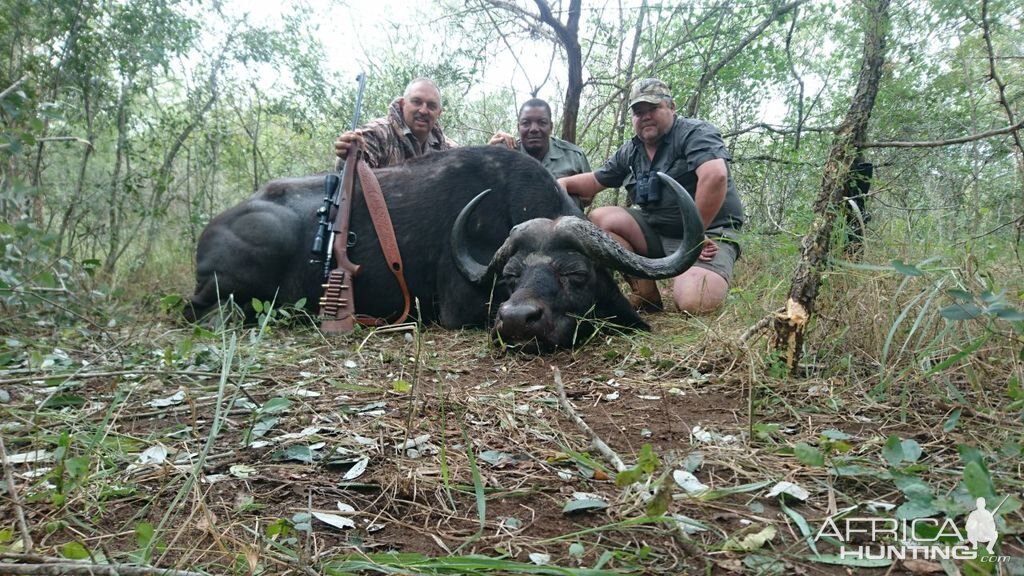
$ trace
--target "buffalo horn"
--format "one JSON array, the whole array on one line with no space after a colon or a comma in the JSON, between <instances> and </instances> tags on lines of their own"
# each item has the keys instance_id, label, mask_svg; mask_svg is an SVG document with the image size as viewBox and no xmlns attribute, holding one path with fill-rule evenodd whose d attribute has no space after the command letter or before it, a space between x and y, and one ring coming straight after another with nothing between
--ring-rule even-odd
<instances>
[{"instance_id":1,"label":"buffalo horn","mask_svg":"<svg viewBox=\"0 0 1024 576\"><path fill-rule=\"evenodd\" d=\"M465 237L466 222L476 207L487 195L492 189L486 189L471 200L459 213L454 223L450 237L450 245L456 266L460 273L471 283L478 284L485 280L490 275L492 266L485 266L473 258L468 246L469 242ZM509 239L506 239L505 243L499 249L495 256L508 250Z\"/></svg>"},{"instance_id":2,"label":"buffalo horn","mask_svg":"<svg viewBox=\"0 0 1024 576\"><path fill-rule=\"evenodd\" d=\"M678 199L683 222L683 239L679 247L673 254L657 259L639 255L624 249L613 239L599 228L588 221L574 218L564 218L559 220L557 226L571 236L584 252L607 267L632 276L653 279L663 279L677 276L692 266L700 255L704 239L704 227L695 203L687 191L677 182L665 173L657 172L658 176L675 191Z\"/></svg>"}]
</instances>

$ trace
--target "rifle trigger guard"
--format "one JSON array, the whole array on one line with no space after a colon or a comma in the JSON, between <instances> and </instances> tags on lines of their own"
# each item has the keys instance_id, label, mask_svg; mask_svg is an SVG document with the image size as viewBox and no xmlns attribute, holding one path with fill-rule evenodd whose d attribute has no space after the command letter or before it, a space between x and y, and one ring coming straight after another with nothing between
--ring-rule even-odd
<instances>
[{"instance_id":1,"label":"rifle trigger guard","mask_svg":"<svg viewBox=\"0 0 1024 576\"><path fill-rule=\"evenodd\" d=\"M349 231L347 239L347 247L350 248L354 247L357 243L358 239L356 233L353 231Z\"/></svg>"}]
</instances>

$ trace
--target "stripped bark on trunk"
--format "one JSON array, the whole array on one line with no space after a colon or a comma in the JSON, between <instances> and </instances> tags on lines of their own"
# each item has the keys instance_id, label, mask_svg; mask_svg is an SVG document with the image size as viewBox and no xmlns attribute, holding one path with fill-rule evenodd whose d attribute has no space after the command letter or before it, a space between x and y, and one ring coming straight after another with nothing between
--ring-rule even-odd
<instances>
[{"instance_id":1,"label":"stripped bark on trunk","mask_svg":"<svg viewBox=\"0 0 1024 576\"><path fill-rule=\"evenodd\" d=\"M867 10L863 56L857 88L844 121L837 129L825 166L820 194L814 204L814 218L809 231L803 239L799 264L793 278L785 308L773 318L770 347L779 353L791 371L795 370L801 358L806 328L813 313L821 281L821 274L829 253L831 235L851 166L856 156L858 143L864 142L870 117L876 98L885 58L886 39L889 29L889 0L871 0L865 3Z\"/></svg>"}]
</instances>

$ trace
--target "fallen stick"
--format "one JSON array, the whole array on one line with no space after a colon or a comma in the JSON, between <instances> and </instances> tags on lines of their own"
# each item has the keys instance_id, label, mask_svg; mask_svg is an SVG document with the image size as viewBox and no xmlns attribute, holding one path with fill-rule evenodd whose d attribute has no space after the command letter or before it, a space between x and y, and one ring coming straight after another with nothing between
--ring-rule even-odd
<instances>
[{"instance_id":1,"label":"fallen stick","mask_svg":"<svg viewBox=\"0 0 1024 576\"><path fill-rule=\"evenodd\" d=\"M138 370L123 370L98 372L60 373L48 374L42 373L0 380L0 385L16 384L35 381L48 381L62 378L66 380L80 380L130 375L176 375L206 377L213 377L220 376L219 372L176 370L163 370L142 369Z\"/></svg>"},{"instance_id":2,"label":"fallen stick","mask_svg":"<svg viewBox=\"0 0 1024 576\"><path fill-rule=\"evenodd\" d=\"M559 404L562 409L575 423L580 429L590 436L592 446L611 463L617 472L624 472L627 468L622 460L586 423L576 412L569 403L566 395L561 377L560 371L557 367L552 366ZM674 538L683 550L692 557L700 557L701 553L686 534L681 524L673 519L674 527L673 534ZM639 496L643 502L648 502L654 497L649 491L648 487L636 481L630 486ZM666 485L661 489L669 489ZM669 481L663 477L663 482Z\"/></svg>"},{"instance_id":3,"label":"fallen stick","mask_svg":"<svg viewBox=\"0 0 1024 576\"><path fill-rule=\"evenodd\" d=\"M751 326L740 336L738 340L740 344L744 345L755 336L766 330L777 315L785 311L785 308L782 308L770 313L753 325Z\"/></svg>"},{"instance_id":4,"label":"fallen stick","mask_svg":"<svg viewBox=\"0 0 1024 576\"><path fill-rule=\"evenodd\" d=\"M0 438L0 459L2 459L2 464L5 481L13 503L19 529L21 533L23 542L23 550L27 553L31 553L33 546L33 542L25 519L23 506L17 492L14 480L12 467L8 459L5 445L1 436Z\"/></svg>"},{"instance_id":5,"label":"fallen stick","mask_svg":"<svg viewBox=\"0 0 1024 576\"><path fill-rule=\"evenodd\" d=\"M554 374L554 380L558 396L559 405L562 409L574 422L577 426L591 438L591 445L610 463L617 473L625 471L627 467L617 453L608 446L589 426L576 412L572 407L569 402L566 395L561 377L560 371L557 367L553 366L551 368Z\"/></svg>"},{"instance_id":6,"label":"fallen stick","mask_svg":"<svg viewBox=\"0 0 1024 576\"><path fill-rule=\"evenodd\" d=\"M108 565L79 562L54 562L56 563L32 564L16 564L0 563L0 574L15 576L22 575L57 576L201 576L208 576L204 573L161 568L112 564Z\"/></svg>"}]
</instances>

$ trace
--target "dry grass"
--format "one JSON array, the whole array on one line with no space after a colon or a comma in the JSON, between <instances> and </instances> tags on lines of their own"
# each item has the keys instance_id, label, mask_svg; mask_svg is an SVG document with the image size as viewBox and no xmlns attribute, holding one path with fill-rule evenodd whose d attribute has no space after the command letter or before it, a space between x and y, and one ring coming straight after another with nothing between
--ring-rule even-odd
<instances>
[{"instance_id":1,"label":"dry grass","mask_svg":"<svg viewBox=\"0 0 1024 576\"><path fill-rule=\"evenodd\" d=\"M961 522L974 492L987 485L995 496L1017 494L1001 513L1000 554L1020 557L1021 427L1021 398L1010 383L1021 379L1021 335L1010 322L963 321L946 330L937 310L950 302L943 294L926 303L938 278L964 279L960 270L930 272L921 278L838 267L828 277L802 375L784 375L756 336L746 347L736 337L784 299L785 272L770 260L746 259L730 305L716 318L687 319L671 313L652 316L653 335L601 336L581 350L536 357L502 353L487 346L483 332L400 329L327 340L311 329L273 324L268 334L249 329L197 336L191 329L139 320L116 329L53 331L22 325L1 378L4 447L9 457L47 450L48 458L7 465L13 479L0 506L0 565L36 566L63 555L221 574L418 573L432 574L705 573L897 574L944 568L937 563L898 562L878 569L830 565L812 554L800 522L816 532L825 520L851 505L867 516L871 501L902 505L922 497L907 486L918 483L930 491L925 503ZM633 486L616 486L615 471L558 403L551 367L559 368L572 409L629 467L646 457L649 468ZM769 488L785 479L810 492L804 502L766 496ZM689 468L709 491L690 495L672 482L672 471ZM1011 573L1023 566L1016 560L999 564L957 563L964 573ZM581 491L607 505L566 515L562 509ZM137 466L139 454L157 445L167 448L167 459ZM336 514L353 521L353 528L335 528L308 514ZM16 517L21 510L35 555L26 555ZM904 460L894 457L893 438L908 449ZM678 514L701 530L682 530ZM837 549L819 540L819 552L833 554ZM183 392L166 407L151 403ZM956 356L987 333L978 349Z\"/></svg>"}]
</instances>

